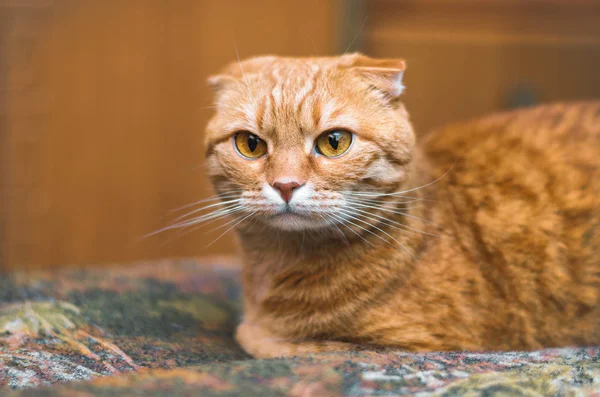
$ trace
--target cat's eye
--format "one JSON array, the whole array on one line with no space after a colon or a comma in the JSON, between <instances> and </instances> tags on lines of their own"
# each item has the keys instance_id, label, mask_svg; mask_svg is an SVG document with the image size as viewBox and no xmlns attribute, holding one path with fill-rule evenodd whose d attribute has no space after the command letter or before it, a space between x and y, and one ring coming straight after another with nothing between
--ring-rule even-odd
<instances>
[{"instance_id":1,"label":"cat's eye","mask_svg":"<svg viewBox=\"0 0 600 397\"><path fill-rule=\"evenodd\" d=\"M316 141L316 151L321 154L327 157L338 157L345 153L349 148L352 142L353 136L351 132L344 130L332 130L324 133L319 136Z\"/></svg>"},{"instance_id":2,"label":"cat's eye","mask_svg":"<svg viewBox=\"0 0 600 397\"><path fill-rule=\"evenodd\" d=\"M237 150L242 156L247 158L254 159L261 157L267 153L267 145L265 141L258 137L258 136L247 131L241 131L236 134L234 138L235 146Z\"/></svg>"}]
</instances>

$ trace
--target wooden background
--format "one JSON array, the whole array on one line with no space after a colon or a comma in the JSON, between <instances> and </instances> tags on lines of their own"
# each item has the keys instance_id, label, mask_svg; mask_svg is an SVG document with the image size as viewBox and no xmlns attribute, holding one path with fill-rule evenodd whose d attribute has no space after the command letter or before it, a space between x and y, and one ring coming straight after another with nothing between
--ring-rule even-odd
<instances>
[{"instance_id":1,"label":"wooden background","mask_svg":"<svg viewBox=\"0 0 600 397\"><path fill-rule=\"evenodd\" d=\"M479 116L494 110L532 103L600 98L600 23L600 1L594 0L414 0L368 0L366 12L368 16L363 47L374 56L393 56L406 58L408 62L406 77L406 104L415 124L421 132L448 122Z\"/></svg>"},{"instance_id":2,"label":"wooden background","mask_svg":"<svg viewBox=\"0 0 600 397\"><path fill-rule=\"evenodd\" d=\"M168 211L212 194L204 176L201 142L212 99L205 78L236 57L236 46L241 57L267 53L286 55L324 55L359 49L375 56L396 56L408 59L406 102L419 133L451 120L477 116L498 109L539 102L600 97L600 8L597 1L569 1L463 0L451 2L440 0L254 0L0 0L0 269L120 262L160 257L231 253L236 244L229 235L205 250L201 250L221 233L196 232L175 238L173 232L140 240L141 236L167 225L172 216Z\"/></svg>"}]
</instances>

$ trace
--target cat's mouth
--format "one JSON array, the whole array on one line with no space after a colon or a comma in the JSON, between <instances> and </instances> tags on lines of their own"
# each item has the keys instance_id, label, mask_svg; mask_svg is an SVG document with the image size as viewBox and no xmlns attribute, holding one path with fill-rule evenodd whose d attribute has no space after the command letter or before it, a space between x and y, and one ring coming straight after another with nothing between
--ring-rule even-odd
<instances>
[{"instance_id":1,"label":"cat's mouth","mask_svg":"<svg viewBox=\"0 0 600 397\"><path fill-rule=\"evenodd\" d=\"M296 219L311 219L311 217L307 215L301 214L294 212L290 211L286 211L278 214L273 215L272 218L287 219L291 219L289 220Z\"/></svg>"},{"instance_id":2,"label":"cat's mouth","mask_svg":"<svg viewBox=\"0 0 600 397\"><path fill-rule=\"evenodd\" d=\"M286 205L285 208L272 215L271 218L288 219L292 220L293 219L308 219L306 220L312 219L311 214L304 211L300 211L289 205Z\"/></svg>"},{"instance_id":3,"label":"cat's mouth","mask_svg":"<svg viewBox=\"0 0 600 397\"><path fill-rule=\"evenodd\" d=\"M314 214L304 211L299 211L287 205L286 208L274 214L268 216L267 221L269 224L280 229L287 230L298 230L319 228L323 226L319 220L314 218Z\"/></svg>"}]
</instances>

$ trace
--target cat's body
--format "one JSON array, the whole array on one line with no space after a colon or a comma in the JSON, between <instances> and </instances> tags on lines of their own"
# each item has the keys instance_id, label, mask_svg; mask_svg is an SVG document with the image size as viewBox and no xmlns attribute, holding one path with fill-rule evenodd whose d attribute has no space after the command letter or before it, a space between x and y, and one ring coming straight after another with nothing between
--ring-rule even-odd
<instances>
[{"instance_id":1,"label":"cat's body","mask_svg":"<svg viewBox=\"0 0 600 397\"><path fill-rule=\"evenodd\" d=\"M398 132L386 114L373 121L387 130L365 132L364 142L390 132L381 148L389 165L368 144L363 142L363 137L356 138L354 151L349 147L347 162L368 158L356 169L344 169L352 185L337 186L335 181L319 181L319 170L345 157L309 160L326 162L295 169L288 157L281 168L286 177L300 173L310 183L312 174L316 192L320 182L325 196L321 214L331 214L332 224L289 229L256 219L253 223L243 219L237 227L244 255L243 283L245 315L236 335L243 347L258 357L304 354L309 352L351 350L368 346L390 347L404 350L532 350L541 346L589 345L600 343L600 103L548 106L487 117L475 122L458 124L423 137L413 148L412 133L406 129L406 113L397 101L385 102L383 111L399 119ZM223 195L226 188L246 180L228 162L224 146L208 149L216 188ZM266 174L266 182L257 182L256 191L265 183L278 186L269 176L278 153L272 152L251 165ZM376 62L376 69L388 72L378 61L352 55L355 63ZM251 83L244 83L254 97L262 95ZM387 148L395 139L405 150ZM353 119L359 130L363 125L359 115ZM208 132L219 130L216 117ZM289 154L293 147L280 145ZM221 104L236 104L227 98ZM286 211L267 216L276 218ZM281 138L281 130L271 132ZM274 119L283 117L271 111Z\"/></svg>"}]
</instances>

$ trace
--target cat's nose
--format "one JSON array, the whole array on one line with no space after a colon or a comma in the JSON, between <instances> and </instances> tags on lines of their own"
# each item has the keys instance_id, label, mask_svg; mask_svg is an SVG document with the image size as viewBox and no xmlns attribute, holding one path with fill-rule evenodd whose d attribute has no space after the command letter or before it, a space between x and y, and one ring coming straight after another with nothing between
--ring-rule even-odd
<instances>
[{"instance_id":1,"label":"cat's nose","mask_svg":"<svg viewBox=\"0 0 600 397\"><path fill-rule=\"evenodd\" d=\"M289 203L292 197L294 189L295 189L303 185L295 181L291 182L276 182L272 184L273 188L279 191L281 196L286 203Z\"/></svg>"}]
</instances>

